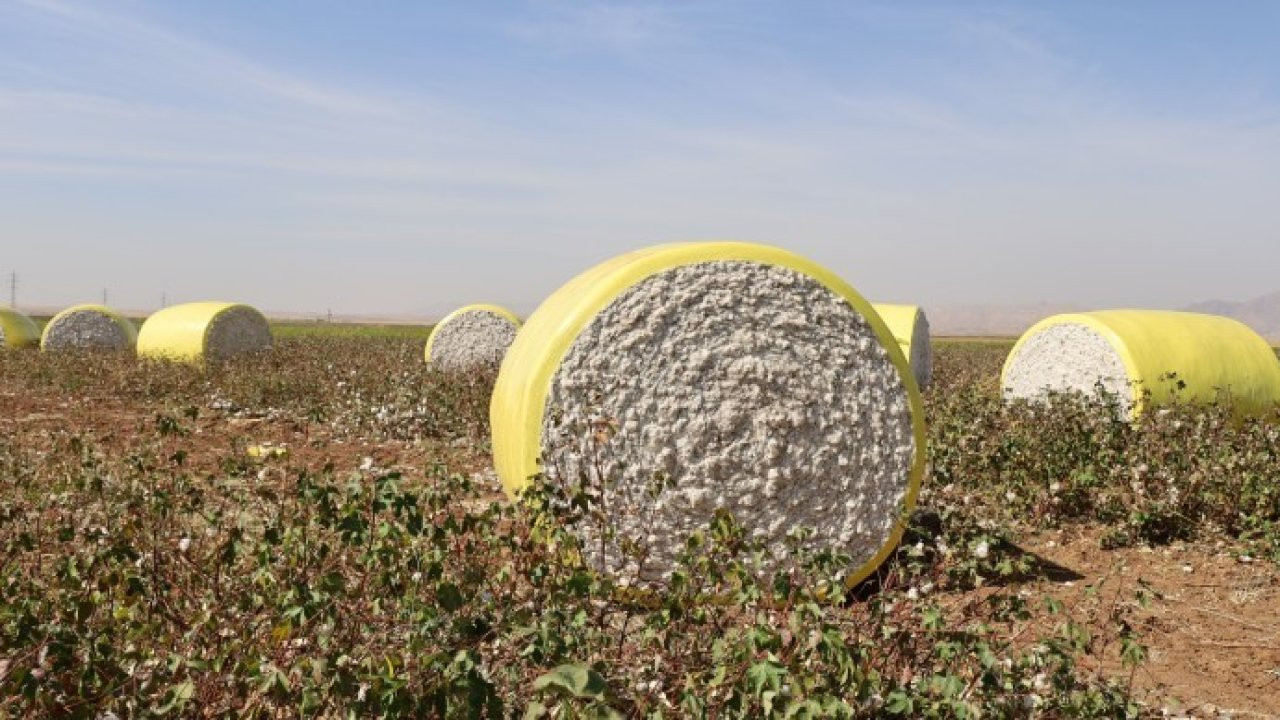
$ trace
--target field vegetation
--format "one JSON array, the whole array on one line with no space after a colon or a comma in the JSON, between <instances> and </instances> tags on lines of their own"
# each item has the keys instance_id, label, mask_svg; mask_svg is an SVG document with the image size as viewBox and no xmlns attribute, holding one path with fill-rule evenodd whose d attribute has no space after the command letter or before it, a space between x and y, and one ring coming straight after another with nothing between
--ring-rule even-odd
<instances>
[{"instance_id":1,"label":"field vegetation","mask_svg":"<svg viewBox=\"0 0 1280 720\"><path fill-rule=\"evenodd\" d=\"M429 336L433 326L429 325L401 324L352 324L321 321L273 321L271 325L274 336L281 339L305 338L309 337L332 338L402 339L400 340L425 342Z\"/></svg>"},{"instance_id":2,"label":"field vegetation","mask_svg":"<svg viewBox=\"0 0 1280 720\"><path fill-rule=\"evenodd\" d=\"M321 320L274 320L270 322L273 335L278 339L313 338L397 339L425 342L433 326L413 324L368 324L340 323ZM41 330L53 317L45 315L30 316ZM129 316L129 320L139 327L146 321L147 316Z\"/></svg>"},{"instance_id":3,"label":"field vegetation","mask_svg":"<svg viewBox=\"0 0 1280 720\"><path fill-rule=\"evenodd\" d=\"M536 486L522 504L507 503L487 466L489 374L440 374L421 363L421 338L408 329L323 332L312 326L280 333L277 351L208 370L90 354L4 353L0 365L0 717L302 716L313 717L1125 717L1185 711L1239 699L1179 668L1163 648L1181 641L1172 596L1190 564L1220 584L1258 580L1249 602L1274 607L1280 523L1280 417L1240 420L1226 407L1163 411L1134 424L1117 421L1107 403L1062 396L1047 406L1003 406L995 391L1007 343L943 343L937 348L935 387L927 394L930 470L906 540L874 579L846 590L848 559L834 553L806 555L791 573L761 574L761 552L726 514L689 539L681 566L661 592L621 588L583 565L567 522L610 523L587 488ZM1266 671L1280 665L1280 652L1255 636L1254 649L1201 647ZM1265 693L1266 675L1240 691L1254 699ZM1218 613L1241 619L1248 603ZM1257 707L1280 712L1265 696Z\"/></svg>"}]
</instances>

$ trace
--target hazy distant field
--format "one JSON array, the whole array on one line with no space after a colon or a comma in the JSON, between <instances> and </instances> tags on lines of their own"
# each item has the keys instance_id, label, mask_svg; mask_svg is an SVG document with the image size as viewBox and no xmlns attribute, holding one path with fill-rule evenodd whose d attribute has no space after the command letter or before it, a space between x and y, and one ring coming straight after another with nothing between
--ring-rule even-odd
<instances>
[{"instance_id":1,"label":"hazy distant field","mask_svg":"<svg viewBox=\"0 0 1280 720\"><path fill-rule=\"evenodd\" d=\"M425 343L434 325L337 323L320 321L270 320L273 336L280 338L311 337L339 337L420 340ZM52 317L47 315L39 315L31 317L42 330ZM128 318L140 328L146 318L133 316Z\"/></svg>"},{"instance_id":2,"label":"hazy distant field","mask_svg":"<svg viewBox=\"0 0 1280 720\"><path fill-rule=\"evenodd\" d=\"M271 321L272 333L278 338L315 337L368 338L418 340L424 343L432 330L433 325L416 325L358 324L294 321Z\"/></svg>"},{"instance_id":3,"label":"hazy distant field","mask_svg":"<svg viewBox=\"0 0 1280 720\"><path fill-rule=\"evenodd\" d=\"M434 325L333 323L317 321L288 321L272 320L271 324L274 335L278 338L305 337L337 337L399 339L411 339L425 342ZM936 347L951 344L981 344L1011 348L1017 338L1005 336L936 336L933 340ZM42 329L50 318L46 316L32 316ZM139 327L145 318L131 318ZM1280 355L1280 344L1275 344L1277 351Z\"/></svg>"}]
</instances>

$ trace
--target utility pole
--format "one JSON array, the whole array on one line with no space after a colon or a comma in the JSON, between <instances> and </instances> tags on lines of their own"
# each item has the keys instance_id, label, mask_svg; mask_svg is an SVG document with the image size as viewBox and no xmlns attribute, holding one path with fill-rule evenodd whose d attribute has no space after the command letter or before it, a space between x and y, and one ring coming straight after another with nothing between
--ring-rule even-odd
<instances>
[{"instance_id":1,"label":"utility pole","mask_svg":"<svg viewBox=\"0 0 1280 720\"><path fill-rule=\"evenodd\" d=\"M160 307L163 308L167 307L167 294L162 292L161 303Z\"/></svg>"},{"instance_id":2,"label":"utility pole","mask_svg":"<svg viewBox=\"0 0 1280 720\"><path fill-rule=\"evenodd\" d=\"M16 307L16 295L18 280L16 271L11 273L10 282L10 307Z\"/></svg>"},{"instance_id":3,"label":"utility pole","mask_svg":"<svg viewBox=\"0 0 1280 720\"><path fill-rule=\"evenodd\" d=\"M108 290L104 287L102 294L102 303L104 306L108 305Z\"/></svg>"}]
</instances>

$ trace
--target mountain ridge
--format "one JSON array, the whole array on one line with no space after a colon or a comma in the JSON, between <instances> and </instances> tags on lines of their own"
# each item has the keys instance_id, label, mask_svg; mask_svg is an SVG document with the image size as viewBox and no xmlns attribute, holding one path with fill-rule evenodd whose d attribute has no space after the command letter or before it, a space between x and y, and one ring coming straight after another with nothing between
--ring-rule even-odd
<instances>
[{"instance_id":1,"label":"mountain ridge","mask_svg":"<svg viewBox=\"0 0 1280 720\"><path fill-rule=\"evenodd\" d=\"M1244 301L1207 300L1187 306L1184 310L1222 315L1234 318L1248 325L1261 335L1273 341L1280 341L1280 290Z\"/></svg>"},{"instance_id":2,"label":"mountain ridge","mask_svg":"<svg viewBox=\"0 0 1280 720\"><path fill-rule=\"evenodd\" d=\"M924 308L930 321L931 334L942 336L973 336L1016 337L1040 320L1051 315L1088 309L1080 306L1060 303L1035 303L1020 305L942 305ZM1273 343L1280 343L1280 291L1241 301L1232 301L1216 299L1203 301L1184 306L1179 310L1226 316L1239 320Z\"/></svg>"}]
</instances>

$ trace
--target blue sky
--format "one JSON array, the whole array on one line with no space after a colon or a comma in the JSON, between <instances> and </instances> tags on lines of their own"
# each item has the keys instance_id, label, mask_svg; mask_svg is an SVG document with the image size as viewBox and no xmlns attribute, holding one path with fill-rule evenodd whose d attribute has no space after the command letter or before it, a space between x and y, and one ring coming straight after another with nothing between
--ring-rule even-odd
<instances>
[{"instance_id":1,"label":"blue sky","mask_svg":"<svg viewBox=\"0 0 1280 720\"><path fill-rule=\"evenodd\" d=\"M780 244L826 263L869 297L934 305L1060 303L1094 306L1174 307L1212 297L1242 299L1280 287L1280 2L720 2L257 2L0 0L0 270L21 275L20 304L55 306L102 296L131 309L205 297L235 299L278 311L433 315L470 301L495 301L525 312L578 270L630 248L674 240L730 238Z\"/></svg>"}]
</instances>

